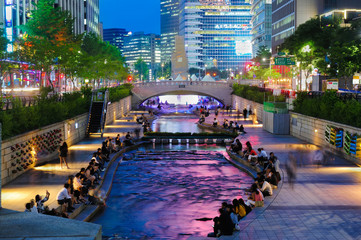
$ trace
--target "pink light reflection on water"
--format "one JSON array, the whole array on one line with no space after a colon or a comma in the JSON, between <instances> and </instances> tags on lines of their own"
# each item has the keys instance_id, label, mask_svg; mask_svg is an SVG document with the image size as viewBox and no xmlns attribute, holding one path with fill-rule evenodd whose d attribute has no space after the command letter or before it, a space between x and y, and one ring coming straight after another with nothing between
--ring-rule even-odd
<instances>
[{"instance_id":1,"label":"pink light reflection on water","mask_svg":"<svg viewBox=\"0 0 361 240\"><path fill-rule=\"evenodd\" d=\"M113 189L108 202L108 206L104 213L94 221L103 225L103 232L107 236L114 234L131 239L138 239L144 237L159 239L186 239L190 236L205 236L212 231L213 221L196 221L200 218L212 218L218 215L218 210L224 200L230 202L235 198L245 197L242 185L249 186L252 181L250 177L233 166L224 159L221 152L199 151L186 153L182 152L171 153L163 152L159 155L144 153L142 157L149 156L149 160L123 162L119 167L113 183ZM169 160L161 160L162 155Z\"/></svg>"}]
</instances>

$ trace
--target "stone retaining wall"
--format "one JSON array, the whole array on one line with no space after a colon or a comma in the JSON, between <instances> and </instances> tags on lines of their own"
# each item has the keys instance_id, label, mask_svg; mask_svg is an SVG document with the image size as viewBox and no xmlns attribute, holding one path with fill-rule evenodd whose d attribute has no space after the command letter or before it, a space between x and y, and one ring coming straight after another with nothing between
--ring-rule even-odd
<instances>
[{"instance_id":1,"label":"stone retaining wall","mask_svg":"<svg viewBox=\"0 0 361 240\"><path fill-rule=\"evenodd\" d=\"M1 183L3 185L11 181L36 165L44 163L54 159L58 156L58 151L59 145L66 141L69 147L81 140L85 137L87 125L87 121L88 113L66 120L62 122L54 124L8 139L2 142L1 151Z\"/></svg>"},{"instance_id":2,"label":"stone retaining wall","mask_svg":"<svg viewBox=\"0 0 361 240\"><path fill-rule=\"evenodd\" d=\"M258 123L263 121L263 104L257 103L243 98L235 95L232 95L232 108L236 110L236 111L239 110L242 114L243 109L246 108L247 108L248 111L250 106L254 114L256 114Z\"/></svg>"},{"instance_id":3,"label":"stone retaining wall","mask_svg":"<svg viewBox=\"0 0 361 240\"><path fill-rule=\"evenodd\" d=\"M113 103L111 103L108 107L108 109L106 115L106 125L111 124L117 119L118 119L129 113L131 109L131 96L129 96L125 98L120 100L120 101Z\"/></svg>"},{"instance_id":4,"label":"stone retaining wall","mask_svg":"<svg viewBox=\"0 0 361 240\"><path fill-rule=\"evenodd\" d=\"M64 141L66 141L69 147L81 141L86 135L88 117L88 113L54 124L11 138L2 142L1 151L1 184L4 185L38 164L42 164L52 160L58 157L58 149L60 144ZM131 95L117 102L113 103L108 106L107 118L106 124L111 124L117 118L119 118L126 114L130 111L131 103Z\"/></svg>"},{"instance_id":5,"label":"stone retaining wall","mask_svg":"<svg viewBox=\"0 0 361 240\"><path fill-rule=\"evenodd\" d=\"M324 148L353 162L361 165L361 159L357 158L353 155L349 155L341 148L337 148L329 143L325 139L325 131L327 124L335 127L344 129L344 132L348 131L353 134L356 133L361 135L361 129L338 123L330 121L320 119L296 113L292 112L290 114L290 135L299 138L308 142Z\"/></svg>"}]
</instances>

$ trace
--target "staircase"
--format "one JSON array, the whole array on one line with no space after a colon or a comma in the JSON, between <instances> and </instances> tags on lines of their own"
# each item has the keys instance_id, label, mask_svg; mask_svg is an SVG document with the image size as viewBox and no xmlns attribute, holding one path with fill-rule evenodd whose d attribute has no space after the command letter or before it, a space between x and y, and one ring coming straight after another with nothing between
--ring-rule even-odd
<instances>
[{"instance_id":1,"label":"staircase","mask_svg":"<svg viewBox=\"0 0 361 240\"><path fill-rule=\"evenodd\" d=\"M88 135L98 133L100 133L103 137L103 133L105 124L106 113L108 104L108 91L106 91L103 97L103 95L97 96L97 92L93 93L91 105L88 117L88 122L87 133Z\"/></svg>"},{"instance_id":2,"label":"staircase","mask_svg":"<svg viewBox=\"0 0 361 240\"><path fill-rule=\"evenodd\" d=\"M101 128L101 122L103 110L103 102L93 102L91 108L87 132L89 133L87 134L94 133L98 133Z\"/></svg>"}]
</instances>

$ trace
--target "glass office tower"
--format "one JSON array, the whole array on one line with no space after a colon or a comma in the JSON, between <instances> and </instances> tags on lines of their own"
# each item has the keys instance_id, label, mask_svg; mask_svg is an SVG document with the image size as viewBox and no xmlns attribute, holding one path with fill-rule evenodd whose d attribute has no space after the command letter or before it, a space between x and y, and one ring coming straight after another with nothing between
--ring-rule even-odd
<instances>
[{"instance_id":1,"label":"glass office tower","mask_svg":"<svg viewBox=\"0 0 361 240\"><path fill-rule=\"evenodd\" d=\"M160 5L161 3L161 41L162 49L161 47L162 53L162 64L171 60L171 56L175 49L175 36L179 34L179 0L161 0Z\"/></svg>"},{"instance_id":2,"label":"glass office tower","mask_svg":"<svg viewBox=\"0 0 361 240\"><path fill-rule=\"evenodd\" d=\"M257 51L261 46L265 46L271 49L272 45L271 39L272 35L272 0L251 0L252 7L251 12L253 16L251 21L252 27L252 34L253 38L252 40L253 52L253 56L256 56Z\"/></svg>"},{"instance_id":3,"label":"glass office tower","mask_svg":"<svg viewBox=\"0 0 361 240\"><path fill-rule=\"evenodd\" d=\"M185 38L185 47L189 65L189 68L197 68L199 69L215 67L221 70L232 69L241 69L252 57L252 43L251 26L250 22L252 17L250 10L251 6L248 0L181 0L180 11L180 34Z\"/></svg>"},{"instance_id":4,"label":"glass office tower","mask_svg":"<svg viewBox=\"0 0 361 240\"><path fill-rule=\"evenodd\" d=\"M160 36L153 34L144 34L144 32L135 32L137 33L130 34L124 38L124 42L122 50L123 56L125 57L127 65L129 66L131 70L134 70L134 66L138 59L140 58L148 65L149 69L149 75L146 80L150 81L154 79L156 74L156 70L159 68L161 59L160 42Z\"/></svg>"},{"instance_id":5,"label":"glass office tower","mask_svg":"<svg viewBox=\"0 0 361 240\"><path fill-rule=\"evenodd\" d=\"M128 36L128 31L125 30L127 29L117 28L113 28L109 29L104 29L103 32L103 39L105 42L109 42L109 44L110 44L117 47L118 49L122 50L124 43L124 38Z\"/></svg>"}]
</instances>

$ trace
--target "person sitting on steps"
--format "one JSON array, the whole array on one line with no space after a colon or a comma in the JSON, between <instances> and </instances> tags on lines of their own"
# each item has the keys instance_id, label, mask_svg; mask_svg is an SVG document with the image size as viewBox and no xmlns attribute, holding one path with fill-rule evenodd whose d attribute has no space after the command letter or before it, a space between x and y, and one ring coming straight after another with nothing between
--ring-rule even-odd
<instances>
[{"instance_id":1,"label":"person sitting on steps","mask_svg":"<svg viewBox=\"0 0 361 240\"><path fill-rule=\"evenodd\" d=\"M214 118L213 125L213 127L217 127L218 126L218 122L217 118Z\"/></svg>"},{"instance_id":2,"label":"person sitting on steps","mask_svg":"<svg viewBox=\"0 0 361 240\"><path fill-rule=\"evenodd\" d=\"M223 125L223 126L225 129L228 128L229 124L228 125L228 121L229 120L225 119Z\"/></svg>"}]
</instances>

